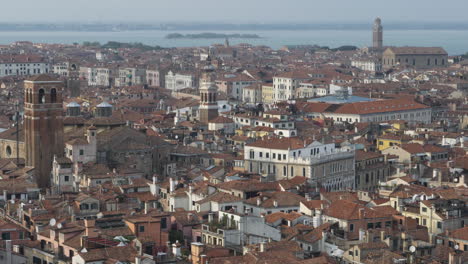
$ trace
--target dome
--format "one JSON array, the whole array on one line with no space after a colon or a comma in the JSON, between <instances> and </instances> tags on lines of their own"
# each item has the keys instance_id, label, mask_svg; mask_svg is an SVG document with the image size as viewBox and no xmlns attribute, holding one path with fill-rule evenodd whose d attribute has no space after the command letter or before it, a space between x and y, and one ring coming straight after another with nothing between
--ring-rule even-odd
<instances>
[{"instance_id":1,"label":"dome","mask_svg":"<svg viewBox=\"0 0 468 264\"><path fill-rule=\"evenodd\" d=\"M381 19L378 17L377 17L374 22L376 24L381 24Z\"/></svg>"},{"instance_id":2,"label":"dome","mask_svg":"<svg viewBox=\"0 0 468 264\"><path fill-rule=\"evenodd\" d=\"M107 102L103 102L99 104L96 106L102 108L112 107L112 105Z\"/></svg>"}]
</instances>

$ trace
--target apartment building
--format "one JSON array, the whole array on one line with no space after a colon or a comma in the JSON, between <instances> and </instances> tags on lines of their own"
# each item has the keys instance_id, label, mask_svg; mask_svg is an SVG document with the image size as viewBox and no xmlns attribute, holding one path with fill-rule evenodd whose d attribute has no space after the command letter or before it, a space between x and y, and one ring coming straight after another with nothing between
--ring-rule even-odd
<instances>
[{"instance_id":1,"label":"apartment building","mask_svg":"<svg viewBox=\"0 0 468 264\"><path fill-rule=\"evenodd\" d=\"M276 180L289 179L298 176L307 177L312 184L316 184L323 187L328 190L341 190L354 187L354 179L355 175L354 162L355 153L353 148L338 147L333 143L322 143L318 141L305 140L295 137L275 138L266 138L258 140L245 146L244 153L245 160L244 164L246 171L253 173L258 173L262 175Z\"/></svg>"},{"instance_id":2,"label":"apartment building","mask_svg":"<svg viewBox=\"0 0 468 264\"><path fill-rule=\"evenodd\" d=\"M20 55L0 55L0 77L11 76L25 76L41 74L49 73L50 69L50 64L43 58L37 55L29 55L24 54Z\"/></svg>"}]
</instances>

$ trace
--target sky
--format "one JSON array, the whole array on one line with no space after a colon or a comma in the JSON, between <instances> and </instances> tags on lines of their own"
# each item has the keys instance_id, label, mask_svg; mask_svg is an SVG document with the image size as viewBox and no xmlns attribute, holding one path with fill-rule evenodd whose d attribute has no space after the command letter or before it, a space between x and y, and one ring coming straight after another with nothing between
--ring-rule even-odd
<instances>
[{"instance_id":1,"label":"sky","mask_svg":"<svg viewBox=\"0 0 468 264\"><path fill-rule=\"evenodd\" d=\"M134 22L155 23L178 22L256 23L302 22L362 22L371 21L377 16L381 17L383 21L390 22L422 21L441 22L468 22L468 17L466 13L468 6L467 0L373 0L228 0L74 0L16 0L12 1L2 0L0 4L0 10L4 11L0 17L0 22L26 23L31 22L61 23L66 22L97 23Z\"/></svg>"}]
</instances>

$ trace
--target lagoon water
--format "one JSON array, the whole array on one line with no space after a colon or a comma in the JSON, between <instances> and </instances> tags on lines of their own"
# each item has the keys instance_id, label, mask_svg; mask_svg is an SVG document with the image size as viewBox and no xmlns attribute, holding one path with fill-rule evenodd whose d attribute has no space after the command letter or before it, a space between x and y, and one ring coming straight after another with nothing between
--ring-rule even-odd
<instances>
[{"instance_id":1,"label":"lagoon water","mask_svg":"<svg viewBox=\"0 0 468 264\"><path fill-rule=\"evenodd\" d=\"M296 30L226 31L172 31L153 30L149 31L117 31L105 32L61 31L10 31L0 32L0 44L7 44L16 41L31 41L37 43L62 43L71 44L75 42L80 43L87 41L97 41L104 44L108 41L131 42L140 42L150 45L158 45L164 47L183 47L206 46L216 43L223 43L225 39L166 39L165 36L170 33L193 34L208 32L227 34L257 34L262 38L256 39L230 39L230 44L243 43L249 43L255 45L265 45L277 49L285 45L297 45L316 44L322 46L328 46L332 48L344 45L352 45L363 47L371 44L371 32L366 30ZM468 50L468 30L384 30L384 45L389 46L443 46L450 55L465 54Z\"/></svg>"}]
</instances>

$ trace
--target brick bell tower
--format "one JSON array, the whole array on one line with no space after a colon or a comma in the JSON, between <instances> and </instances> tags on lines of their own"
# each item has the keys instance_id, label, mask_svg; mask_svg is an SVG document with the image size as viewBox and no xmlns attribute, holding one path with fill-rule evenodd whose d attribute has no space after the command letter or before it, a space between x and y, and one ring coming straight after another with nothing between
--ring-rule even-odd
<instances>
[{"instance_id":1,"label":"brick bell tower","mask_svg":"<svg viewBox=\"0 0 468 264\"><path fill-rule=\"evenodd\" d=\"M199 92L200 90L199 120L203 123L207 123L218 116L218 105L216 97L217 95L217 87L214 83L214 69L212 65L204 66Z\"/></svg>"},{"instance_id":2,"label":"brick bell tower","mask_svg":"<svg viewBox=\"0 0 468 264\"><path fill-rule=\"evenodd\" d=\"M50 186L50 182L52 165L54 154L59 157L63 156L64 149L63 134L63 117L62 96L63 82L48 75L40 75L24 81L24 121L26 160L26 166L34 166L36 182L40 188L46 188Z\"/></svg>"}]
</instances>

